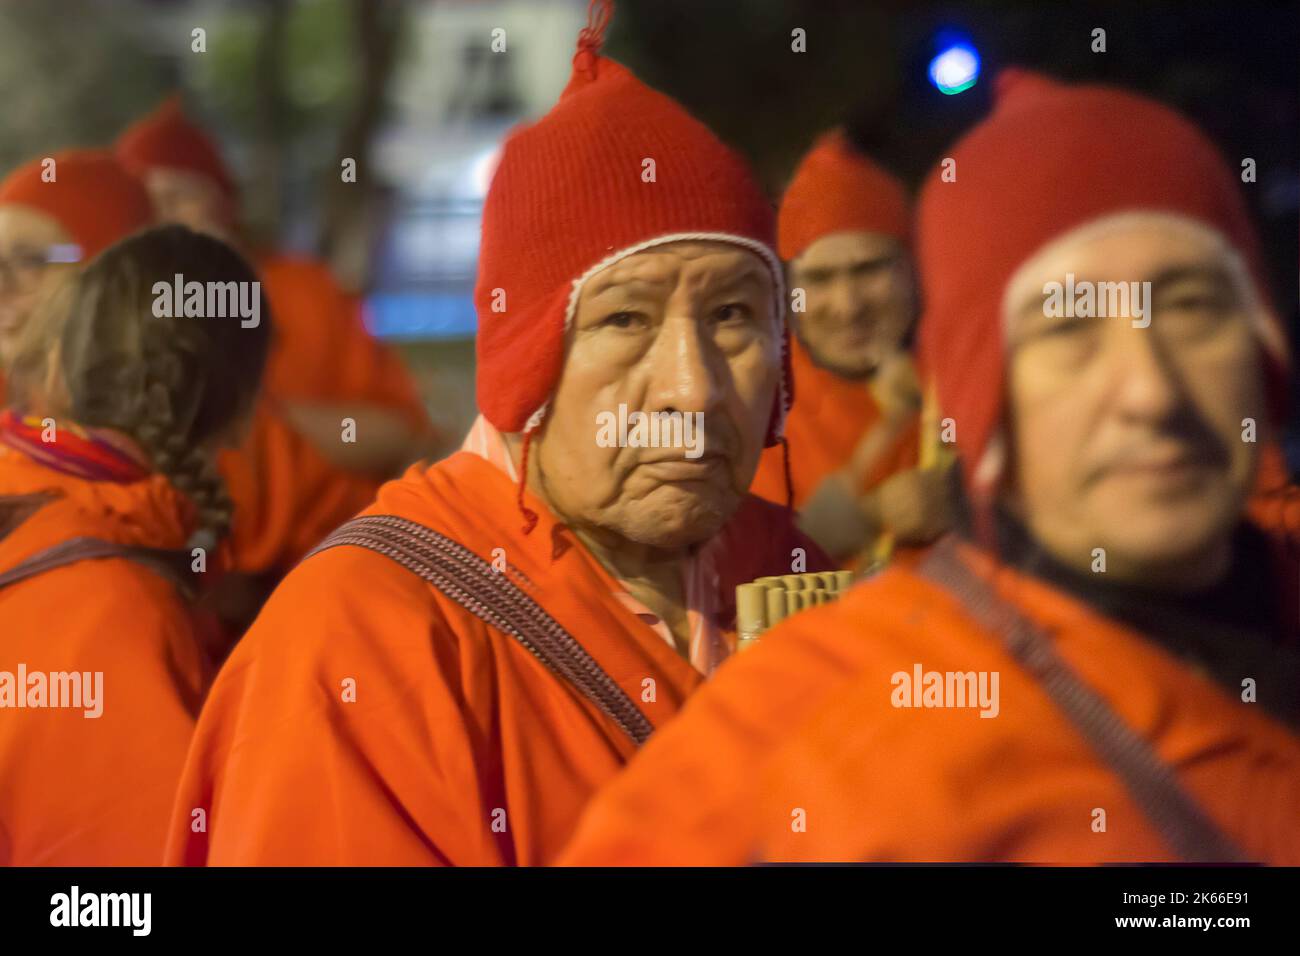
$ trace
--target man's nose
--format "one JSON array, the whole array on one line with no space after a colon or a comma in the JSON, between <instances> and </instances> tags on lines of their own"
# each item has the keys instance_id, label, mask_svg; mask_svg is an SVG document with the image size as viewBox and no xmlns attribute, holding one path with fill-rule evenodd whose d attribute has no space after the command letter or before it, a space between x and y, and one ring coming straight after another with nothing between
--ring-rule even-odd
<instances>
[{"instance_id":1,"label":"man's nose","mask_svg":"<svg viewBox=\"0 0 1300 956\"><path fill-rule=\"evenodd\" d=\"M716 350L704 331L703 322L692 316L680 315L666 319L646 360L649 366L650 386L647 398L652 410L673 410L689 413L710 411L718 401L722 391Z\"/></svg>"},{"instance_id":2,"label":"man's nose","mask_svg":"<svg viewBox=\"0 0 1300 956\"><path fill-rule=\"evenodd\" d=\"M1107 337L1107 360L1112 366L1112 386L1117 406L1126 416L1148 420L1160 420L1173 414L1184 401L1184 391L1176 359L1176 350L1160 340L1150 327L1135 327L1125 318L1113 317L1105 320L1114 323Z\"/></svg>"},{"instance_id":3,"label":"man's nose","mask_svg":"<svg viewBox=\"0 0 1300 956\"><path fill-rule=\"evenodd\" d=\"M828 310L833 317L839 320L846 321L857 317L863 306L863 297L860 290L851 277L841 277L830 284L826 292Z\"/></svg>"}]
</instances>

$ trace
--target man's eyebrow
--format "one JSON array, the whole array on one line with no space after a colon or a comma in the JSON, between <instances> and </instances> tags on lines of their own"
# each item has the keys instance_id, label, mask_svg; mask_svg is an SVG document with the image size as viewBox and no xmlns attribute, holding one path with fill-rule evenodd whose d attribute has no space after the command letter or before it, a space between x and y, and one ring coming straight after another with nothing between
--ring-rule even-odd
<instances>
[{"instance_id":1,"label":"man's eyebrow","mask_svg":"<svg viewBox=\"0 0 1300 956\"><path fill-rule=\"evenodd\" d=\"M1171 267L1160 271L1150 280L1152 293L1156 294L1169 286L1188 281L1200 281L1227 284L1231 284L1232 279L1227 269L1219 264L1191 264Z\"/></svg>"},{"instance_id":2,"label":"man's eyebrow","mask_svg":"<svg viewBox=\"0 0 1300 956\"><path fill-rule=\"evenodd\" d=\"M709 291L719 291L732 289L744 285L753 285L761 287L765 287L768 273L758 265L747 265L743 272L731 275L716 281L706 281L705 286Z\"/></svg>"},{"instance_id":3,"label":"man's eyebrow","mask_svg":"<svg viewBox=\"0 0 1300 956\"><path fill-rule=\"evenodd\" d=\"M634 276L630 277L619 277L615 275L607 275L591 279L587 291L590 296L599 296L611 290L627 291L629 286L661 288L669 284L666 279L654 279ZM633 291L644 291L640 287Z\"/></svg>"},{"instance_id":4,"label":"man's eyebrow","mask_svg":"<svg viewBox=\"0 0 1300 956\"><path fill-rule=\"evenodd\" d=\"M883 252L879 254L859 257L845 263L840 267L851 270L880 267L894 264L901 258L901 254L896 252Z\"/></svg>"},{"instance_id":5,"label":"man's eyebrow","mask_svg":"<svg viewBox=\"0 0 1300 956\"><path fill-rule=\"evenodd\" d=\"M1011 315L1016 319L1022 319L1034 317L1046 318L1045 302L1050 294L1039 287L1026 293L1017 304L1012 306Z\"/></svg>"}]
</instances>

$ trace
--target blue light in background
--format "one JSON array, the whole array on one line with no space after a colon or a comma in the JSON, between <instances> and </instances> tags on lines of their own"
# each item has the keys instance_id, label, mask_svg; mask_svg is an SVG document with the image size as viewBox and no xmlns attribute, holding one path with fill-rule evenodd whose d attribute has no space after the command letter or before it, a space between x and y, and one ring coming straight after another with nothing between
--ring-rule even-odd
<instances>
[{"instance_id":1,"label":"blue light in background","mask_svg":"<svg viewBox=\"0 0 1300 956\"><path fill-rule=\"evenodd\" d=\"M980 61L978 53L969 42L962 41L949 43L931 60L929 67L929 75L932 82L938 90L946 95L958 94L970 88L977 82L980 71Z\"/></svg>"},{"instance_id":2,"label":"blue light in background","mask_svg":"<svg viewBox=\"0 0 1300 956\"><path fill-rule=\"evenodd\" d=\"M472 338L476 334L477 318L472 297L469 293L399 292L371 294L364 302L363 319L368 330L376 337L399 340L444 339Z\"/></svg>"}]
</instances>

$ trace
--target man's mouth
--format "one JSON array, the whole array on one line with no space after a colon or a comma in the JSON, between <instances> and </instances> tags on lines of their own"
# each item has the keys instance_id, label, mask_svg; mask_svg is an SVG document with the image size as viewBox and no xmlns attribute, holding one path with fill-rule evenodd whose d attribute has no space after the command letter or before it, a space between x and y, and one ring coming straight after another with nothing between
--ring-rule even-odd
<instances>
[{"instance_id":1,"label":"man's mouth","mask_svg":"<svg viewBox=\"0 0 1300 956\"><path fill-rule=\"evenodd\" d=\"M725 466L727 459L719 453L706 453L698 458L674 457L639 463L638 467L657 480L665 482L681 482L710 480Z\"/></svg>"},{"instance_id":2,"label":"man's mouth","mask_svg":"<svg viewBox=\"0 0 1300 956\"><path fill-rule=\"evenodd\" d=\"M1185 479L1216 467L1217 463L1212 455L1192 450L1138 457L1113 464L1106 469L1107 475L1124 478L1129 477L1171 481Z\"/></svg>"},{"instance_id":3,"label":"man's mouth","mask_svg":"<svg viewBox=\"0 0 1300 956\"><path fill-rule=\"evenodd\" d=\"M835 337L844 342L856 344L866 344L873 339L876 329L876 323L872 321L858 321L837 330Z\"/></svg>"}]
</instances>

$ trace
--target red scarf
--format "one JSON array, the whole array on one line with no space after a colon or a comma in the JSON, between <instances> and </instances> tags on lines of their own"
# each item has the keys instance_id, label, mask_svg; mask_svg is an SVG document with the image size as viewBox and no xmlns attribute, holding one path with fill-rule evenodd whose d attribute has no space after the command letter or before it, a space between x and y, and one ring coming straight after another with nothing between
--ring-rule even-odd
<instances>
[{"instance_id":1,"label":"red scarf","mask_svg":"<svg viewBox=\"0 0 1300 956\"><path fill-rule=\"evenodd\" d=\"M54 441L45 441L42 420L33 416L22 417L11 409L0 412L0 444L16 449L33 460L56 471L94 481L129 483L145 479L152 471L140 454L128 448L123 440L107 430L87 429L70 422L62 422L54 426Z\"/></svg>"}]
</instances>

